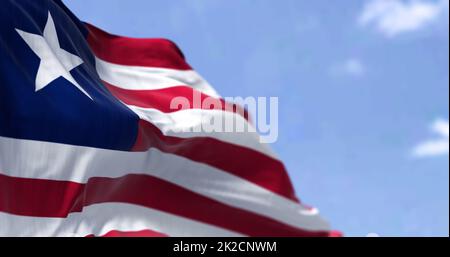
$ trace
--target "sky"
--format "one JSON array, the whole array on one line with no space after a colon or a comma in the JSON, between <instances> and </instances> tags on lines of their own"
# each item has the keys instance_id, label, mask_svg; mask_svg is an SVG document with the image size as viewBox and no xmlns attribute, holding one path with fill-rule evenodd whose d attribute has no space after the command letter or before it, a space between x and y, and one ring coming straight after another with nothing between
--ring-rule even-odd
<instances>
[{"instance_id":1,"label":"sky","mask_svg":"<svg viewBox=\"0 0 450 257\"><path fill-rule=\"evenodd\" d=\"M164 37L175 41L186 55L189 63L213 85L222 96L279 97L279 137L273 148L286 165L300 199L305 203L316 206L335 229L342 231L347 236L365 236L370 233L382 236L449 236L449 0L348 0L344 1L308 0L119 0L64 0L67 6L81 19L112 33L134 37Z\"/></svg>"}]
</instances>

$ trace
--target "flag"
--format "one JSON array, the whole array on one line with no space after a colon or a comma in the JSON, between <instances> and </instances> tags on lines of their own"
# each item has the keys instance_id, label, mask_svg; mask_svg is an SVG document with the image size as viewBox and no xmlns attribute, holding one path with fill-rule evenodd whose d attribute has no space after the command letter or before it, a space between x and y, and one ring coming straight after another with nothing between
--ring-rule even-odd
<instances>
[{"instance_id":1,"label":"flag","mask_svg":"<svg viewBox=\"0 0 450 257\"><path fill-rule=\"evenodd\" d=\"M247 112L239 107L225 108L229 104L187 63L181 51L172 41L164 39L137 39L112 35L77 19L59 0L3 0L0 12L0 236L328 236L332 234L327 223L319 215L317 209L303 205L297 198L285 167L267 145L259 143L257 133L192 132L192 128L202 125L204 118L227 115L249 124ZM222 103L224 108L210 108L196 105L194 97L214 99ZM178 96L188 100L188 108L172 108L171 101Z\"/></svg>"}]
</instances>

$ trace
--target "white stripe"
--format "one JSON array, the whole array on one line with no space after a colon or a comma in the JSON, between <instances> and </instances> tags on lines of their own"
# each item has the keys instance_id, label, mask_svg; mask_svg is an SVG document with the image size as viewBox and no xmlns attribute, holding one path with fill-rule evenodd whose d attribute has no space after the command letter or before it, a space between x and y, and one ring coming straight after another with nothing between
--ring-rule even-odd
<instances>
[{"instance_id":1,"label":"white stripe","mask_svg":"<svg viewBox=\"0 0 450 257\"><path fill-rule=\"evenodd\" d=\"M51 218L33 217L13 215L0 212L0 237L9 236L15 237L22 236L58 236L62 237L75 236L81 237L89 235L101 236L113 230L122 231L132 231L153 230L171 236L222 236L226 237L231 236L242 236L242 235L220 228L167 213L152 209L129 204L117 203L103 203L85 207L81 213L72 213L66 218Z\"/></svg>"},{"instance_id":2,"label":"white stripe","mask_svg":"<svg viewBox=\"0 0 450 257\"><path fill-rule=\"evenodd\" d=\"M156 126L164 135L182 138L207 137L216 139L220 141L248 148L262 153L274 159L278 159L275 153L270 149L269 145L260 143L260 136L249 122L248 122L240 115L235 113L219 110L191 109L187 109L169 113L162 112L156 109L146 108L131 105L127 105L131 110L137 114L140 118L149 122ZM219 121L223 121L219 125L220 130L214 131L204 130L205 125L213 121ZM232 121L231 132L225 132L225 120ZM235 130L240 127L247 128L242 132ZM250 130L246 127L254 129Z\"/></svg>"},{"instance_id":3,"label":"white stripe","mask_svg":"<svg viewBox=\"0 0 450 257\"><path fill-rule=\"evenodd\" d=\"M149 121L161 130L165 135L184 138L197 137L209 137L233 144L243 146L265 154L277 160L276 154L265 144L260 143L260 135L256 132L235 133L225 132L196 132L190 133L184 132L180 133L179 131L194 131L202 126L206 120L230 118L237 124L243 124L252 127L242 116L234 113L217 110L188 109L171 113L164 113L155 109L142 108L137 106L127 105L133 111L142 119ZM97 71L101 79L115 86L130 90L135 90L156 89L182 85L187 85L211 96L219 96L210 85L194 71L186 71L158 68L119 65L110 63L96 58Z\"/></svg>"},{"instance_id":4,"label":"white stripe","mask_svg":"<svg viewBox=\"0 0 450 257\"><path fill-rule=\"evenodd\" d=\"M117 87L130 90L151 90L160 89L178 86L189 86L201 92L213 97L219 97L218 93L196 72L192 70L187 70L187 71L171 69L134 66L128 66L110 63L106 61L96 58L96 69L101 79L106 82Z\"/></svg>"},{"instance_id":5,"label":"white stripe","mask_svg":"<svg viewBox=\"0 0 450 257\"><path fill-rule=\"evenodd\" d=\"M156 149L151 149L146 152L125 152L36 141L23 140L0 137L0 172L6 175L17 177L79 182L85 184L90 177L120 177L130 173L151 175L229 205L269 217L289 225L307 230L318 231L328 230L329 226L318 214L316 209L310 210L290 200L236 176L204 164L198 163L182 157L161 152Z\"/></svg>"}]
</instances>

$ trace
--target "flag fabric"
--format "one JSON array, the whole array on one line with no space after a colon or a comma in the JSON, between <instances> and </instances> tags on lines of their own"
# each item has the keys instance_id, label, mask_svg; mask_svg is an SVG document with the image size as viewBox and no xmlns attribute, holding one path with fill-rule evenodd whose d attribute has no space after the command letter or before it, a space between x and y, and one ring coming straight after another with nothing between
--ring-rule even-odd
<instances>
[{"instance_id":1,"label":"flag fabric","mask_svg":"<svg viewBox=\"0 0 450 257\"><path fill-rule=\"evenodd\" d=\"M332 234L327 223L319 215L317 209L305 206L297 199L292 184L282 163L266 145L259 143L257 133L194 133L178 132L201 125L203 116L230 115L247 123L248 115L239 108L224 109L204 108L194 105L186 109L170 109L170 100L181 95L193 102L192 96L196 94L202 98L211 97L223 102L218 94L186 61L182 53L174 43L165 39L137 39L111 35L89 24L80 22L59 0L1 0L0 13L0 236L328 236Z\"/></svg>"}]
</instances>

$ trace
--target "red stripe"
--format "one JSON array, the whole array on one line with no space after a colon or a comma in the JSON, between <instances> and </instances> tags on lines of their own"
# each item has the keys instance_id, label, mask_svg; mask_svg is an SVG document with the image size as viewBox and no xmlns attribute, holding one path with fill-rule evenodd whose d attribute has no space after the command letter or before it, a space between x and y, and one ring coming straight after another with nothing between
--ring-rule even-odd
<instances>
[{"instance_id":1,"label":"red stripe","mask_svg":"<svg viewBox=\"0 0 450 257\"><path fill-rule=\"evenodd\" d=\"M244 179L291 200L298 202L295 192L284 165L279 161L264 154L248 148L220 141L216 139L206 137L180 138L163 135L159 129L147 121L141 120L139 123L139 131L133 151L145 151L152 147L156 148L164 152L179 155L194 161L210 165Z\"/></svg>"},{"instance_id":2,"label":"red stripe","mask_svg":"<svg viewBox=\"0 0 450 257\"><path fill-rule=\"evenodd\" d=\"M134 204L181 216L252 236L328 236L329 232L315 232L302 230L279 222L273 219L226 205L163 180L151 176L130 174L119 178L110 178L98 177L90 178L86 184L82 184L73 182L10 177L0 174L0 195L14 197L0 197L0 211L18 215L41 217L54 217L65 218L70 213L82 211L83 207L106 202L116 202Z\"/></svg>"},{"instance_id":3,"label":"red stripe","mask_svg":"<svg viewBox=\"0 0 450 257\"><path fill-rule=\"evenodd\" d=\"M134 105L139 107L156 109L165 113L169 113L183 110L183 106L176 106L176 108L171 108L171 101L177 97L184 97L189 103L189 107L184 107L184 109L198 109L231 111L238 114L247 119L249 118L246 110L235 104L225 102L225 100L212 97L207 95L187 86L180 86L162 89L150 90L129 90L120 88L105 82L103 82L111 93L116 97L128 105ZM206 99L209 99L211 106L202 106Z\"/></svg>"},{"instance_id":4,"label":"red stripe","mask_svg":"<svg viewBox=\"0 0 450 257\"><path fill-rule=\"evenodd\" d=\"M181 70L190 70L192 69L186 62L183 54L176 44L169 40L165 39L141 39L124 37L110 34L89 24L85 24L89 32L87 39L88 43L96 56L106 61L117 64L135 66L157 67Z\"/></svg>"},{"instance_id":5,"label":"red stripe","mask_svg":"<svg viewBox=\"0 0 450 257\"><path fill-rule=\"evenodd\" d=\"M101 237L167 237L167 235L159 232L150 230L134 231L122 231L112 230L114 231L110 231L105 234L100 236ZM96 236L92 234L85 236L88 237L96 237Z\"/></svg>"}]
</instances>

